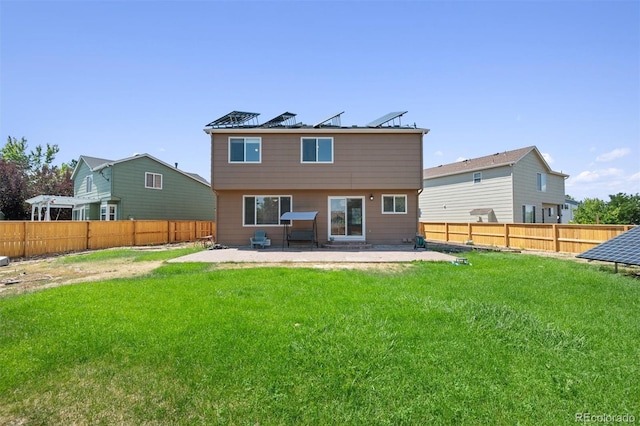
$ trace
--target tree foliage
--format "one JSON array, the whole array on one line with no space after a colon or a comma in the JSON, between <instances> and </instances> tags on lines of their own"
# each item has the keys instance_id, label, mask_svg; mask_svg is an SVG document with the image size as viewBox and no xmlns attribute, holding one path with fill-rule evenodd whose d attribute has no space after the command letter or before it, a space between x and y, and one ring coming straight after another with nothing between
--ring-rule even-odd
<instances>
[{"instance_id":1,"label":"tree foliage","mask_svg":"<svg viewBox=\"0 0 640 426\"><path fill-rule=\"evenodd\" d=\"M582 224L627 224L640 225L640 194L631 194L619 193L614 195L609 195L610 200L606 202L597 198L583 200L574 213L574 222Z\"/></svg>"},{"instance_id":2,"label":"tree foliage","mask_svg":"<svg viewBox=\"0 0 640 426\"><path fill-rule=\"evenodd\" d=\"M9 136L5 145L0 148L0 209L4 214L6 219L15 220L23 220L30 217L30 208L24 201L37 195L46 194L68 196L73 196L73 184L71 177L73 170L71 166L64 164L60 167L53 165L56 155L59 151L58 145L46 144L46 148L39 145L29 152L27 139L23 137L19 140L14 137ZM61 212L60 218L70 219L71 211Z\"/></svg>"},{"instance_id":3,"label":"tree foliage","mask_svg":"<svg viewBox=\"0 0 640 426\"><path fill-rule=\"evenodd\" d=\"M27 218L27 212L24 205L25 195L27 192L27 180L26 175L16 163L0 158L0 211L2 211L6 219L23 220Z\"/></svg>"}]
</instances>

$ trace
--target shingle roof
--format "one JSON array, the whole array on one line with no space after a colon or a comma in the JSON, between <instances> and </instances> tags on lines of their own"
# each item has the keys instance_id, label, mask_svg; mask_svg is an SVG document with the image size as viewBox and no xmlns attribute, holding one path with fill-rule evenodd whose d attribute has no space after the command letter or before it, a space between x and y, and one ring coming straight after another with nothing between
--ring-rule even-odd
<instances>
[{"instance_id":1,"label":"shingle roof","mask_svg":"<svg viewBox=\"0 0 640 426\"><path fill-rule=\"evenodd\" d=\"M486 169L511 165L517 162L532 151L536 152L541 160L547 165L549 172L552 172L535 146L531 146L518 149L461 161L430 168L423 170L423 179L429 179L443 176L452 175L473 171L477 171Z\"/></svg>"},{"instance_id":2,"label":"shingle roof","mask_svg":"<svg viewBox=\"0 0 640 426\"><path fill-rule=\"evenodd\" d=\"M114 161L112 160L99 158L82 155L81 157L87 164L91 169L93 169L102 165L106 163L111 163Z\"/></svg>"}]
</instances>

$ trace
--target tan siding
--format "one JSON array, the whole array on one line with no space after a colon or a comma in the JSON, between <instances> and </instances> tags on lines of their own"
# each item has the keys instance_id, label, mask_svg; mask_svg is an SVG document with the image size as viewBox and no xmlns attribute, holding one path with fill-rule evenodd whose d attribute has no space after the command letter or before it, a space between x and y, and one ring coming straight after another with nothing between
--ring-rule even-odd
<instances>
[{"instance_id":1,"label":"tan siding","mask_svg":"<svg viewBox=\"0 0 640 426\"><path fill-rule=\"evenodd\" d=\"M425 180L425 186L420 198L420 221L468 222L477 220L477 217L469 215L472 209L483 208L489 208L493 209L498 222L512 222L512 213L511 168L507 166L494 169L482 170L482 181L477 184L473 182L473 172Z\"/></svg>"},{"instance_id":2,"label":"tan siding","mask_svg":"<svg viewBox=\"0 0 640 426\"><path fill-rule=\"evenodd\" d=\"M422 147L422 135L414 133L406 134L343 133L331 135L324 133L316 135L295 133L279 134L270 133L262 135L262 162L258 164L229 164L228 159L228 141L230 136L239 137L246 136L241 134L216 133L212 135L212 187L216 190L252 189L256 190L337 189L365 189L369 188L388 189L410 188L417 189L421 188L422 159L420 154ZM334 162L330 164L302 164L300 158L301 136L308 137L334 137Z\"/></svg>"},{"instance_id":3,"label":"tan siding","mask_svg":"<svg viewBox=\"0 0 640 426\"><path fill-rule=\"evenodd\" d=\"M352 191L348 190L299 191L219 191L217 202L218 209L217 222L217 240L222 244L234 246L247 246L250 238L256 229L264 229L275 247L282 246L283 226L243 226L243 195L291 195L293 199L293 211L317 211L318 238L321 245L328 240L328 200L329 196L364 197L365 209L366 241L372 244L401 244L403 239L412 239L417 231L417 193L415 189L403 189L392 194L407 194L407 214L382 215L382 194L389 191L371 190ZM295 228L310 228L310 223L301 221L293 224ZM375 196L373 202L368 198L371 193Z\"/></svg>"},{"instance_id":4,"label":"tan siding","mask_svg":"<svg viewBox=\"0 0 640 426\"><path fill-rule=\"evenodd\" d=\"M516 219L514 222L522 222L522 206L526 204L535 206L536 210L536 222L542 222L541 215L541 210L543 206L551 205L555 206L564 204L565 194L564 178L555 174L549 173L543 163L536 154L532 152L514 165L514 211ZM546 173L547 178L547 188L546 192L537 191L536 178L537 173Z\"/></svg>"}]
</instances>

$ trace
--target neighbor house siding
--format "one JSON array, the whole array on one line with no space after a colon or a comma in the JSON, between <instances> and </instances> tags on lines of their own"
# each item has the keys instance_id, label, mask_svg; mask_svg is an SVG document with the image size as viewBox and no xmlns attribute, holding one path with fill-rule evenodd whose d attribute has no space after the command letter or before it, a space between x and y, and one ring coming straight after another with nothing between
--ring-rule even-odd
<instances>
[{"instance_id":1,"label":"neighbor house siding","mask_svg":"<svg viewBox=\"0 0 640 426\"><path fill-rule=\"evenodd\" d=\"M206 185L195 181L191 178L172 168L157 162L147 157L116 163L113 167L113 190L112 197L120 199L118 214L118 219L163 219L186 220L214 220L214 198L210 188ZM145 176L146 172L162 174L162 189L145 188Z\"/></svg>"},{"instance_id":2,"label":"neighbor house siding","mask_svg":"<svg viewBox=\"0 0 640 426\"><path fill-rule=\"evenodd\" d=\"M80 161L78 165L79 169L76 174L74 181L74 197L89 198L109 197L111 189L110 179L111 175L111 168L105 168L98 172L93 172L84 161ZM91 175L93 179L92 191L87 192L86 181L86 176Z\"/></svg>"},{"instance_id":3,"label":"neighbor house siding","mask_svg":"<svg viewBox=\"0 0 640 426\"><path fill-rule=\"evenodd\" d=\"M498 222L509 222L513 221L511 208L513 201L511 167L506 166L493 169L482 170L482 179L480 183L474 183L474 170L465 173L429 179L425 179L423 191L420 198L420 221L427 221L466 222L478 220L476 216L470 216L470 210L478 208L489 208L493 209Z\"/></svg>"},{"instance_id":4,"label":"neighbor house siding","mask_svg":"<svg viewBox=\"0 0 640 426\"><path fill-rule=\"evenodd\" d=\"M292 211L318 211L317 220L318 239L320 243L327 241L329 232L328 213L328 197L364 197L365 236L368 243L375 244L400 244L406 239L412 239L417 231L417 206L418 198L416 189L409 188L393 192L396 194L407 194L407 214L400 215L382 214L382 194L387 192L369 189L356 191L350 190L317 190L303 191L299 190L267 191L250 190L234 191L222 191L218 193L217 204L218 208L217 229L224 231L219 234L219 243L230 245L248 245L249 239L257 228L265 230L273 245L278 246L283 244L283 226L264 226L260 225L250 226L243 226L243 195L292 195ZM292 228L311 228L311 222L298 221L292 224ZM374 196L374 201L369 199L370 194Z\"/></svg>"},{"instance_id":5,"label":"neighbor house siding","mask_svg":"<svg viewBox=\"0 0 640 426\"><path fill-rule=\"evenodd\" d=\"M312 190L335 189L361 189L374 188L381 189L420 188L422 184L421 178L422 160L422 134L417 132L388 134L370 133L335 133L321 132L311 133L269 133L254 135L238 133L216 133L212 135L212 186L216 191L252 188L256 190L270 190L299 189ZM228 163L228 141L230 136L236 137L249 136L261 136L262 163ZM301 163L301 137L333 137L334 161L330 164L317 164Z\"/></svg>"},{"instance_id":6,"label":"neighbor house siding","mask_svg":"<svg viewBox=\"0 0 640 426\"><path fill-rule=\"evenodd\" d=\"M535 206L536 214L536 222L542 222L541 212L543 207L562 205L565 199L564 188L564 177L553 172L548 171L544 164L535 153L532 152L520 160L514 167L514 207L515 218L514 222L523 222L522 211L522 205L531 205ZM537 173L542 173L546 174L546 191L542 192L537 189Z\"/></svg>"}]
</instances>

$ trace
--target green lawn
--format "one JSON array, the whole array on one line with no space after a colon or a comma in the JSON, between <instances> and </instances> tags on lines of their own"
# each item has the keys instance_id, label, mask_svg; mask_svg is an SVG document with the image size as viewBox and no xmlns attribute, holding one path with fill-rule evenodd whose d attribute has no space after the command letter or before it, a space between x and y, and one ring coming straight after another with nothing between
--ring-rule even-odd
<instances>
[{"instance_id":1,"label":"green lawn","mask_svg":"<svg viewBox=\"0 0 640 426\"><path fill-rule=\"evenodd\" d=\"M596 415L630 415L640 422L640 281L593 266L537 256L497 253L469 253L470 266L441 263L416 263L400 272L272 268L217 270L210 264L167 264L145 277L74 285L0 299L0 424L309 424L550 424L575 423L577 413Z\"/></svg>"}]
</instances>

